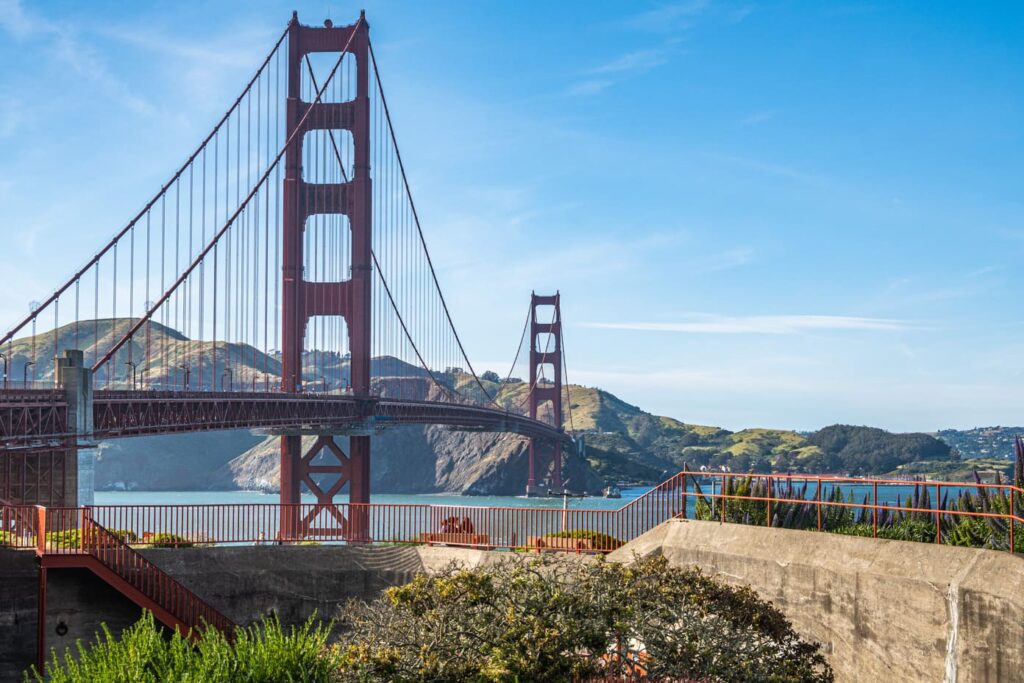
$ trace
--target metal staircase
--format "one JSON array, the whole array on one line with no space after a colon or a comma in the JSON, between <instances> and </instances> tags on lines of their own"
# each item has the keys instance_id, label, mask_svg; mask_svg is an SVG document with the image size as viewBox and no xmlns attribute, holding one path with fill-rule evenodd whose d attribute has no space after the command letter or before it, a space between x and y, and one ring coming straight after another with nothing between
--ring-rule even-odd
<instances>
[{"instance_id":1,"label":"metal staircase","mask_svg":"<svg viewBox=\"0 0 1024 683\"><path fill-rule=\"evenodd\" d=\"M232 637L236 624L131 547L114 533L91 519L88 508L49 509L37 507L36 550L41 569L78 568L88 569L139 606L152 612L155 618L168 627L196 639L203 628L212 627Z\"/></svg>"}]
</instances>

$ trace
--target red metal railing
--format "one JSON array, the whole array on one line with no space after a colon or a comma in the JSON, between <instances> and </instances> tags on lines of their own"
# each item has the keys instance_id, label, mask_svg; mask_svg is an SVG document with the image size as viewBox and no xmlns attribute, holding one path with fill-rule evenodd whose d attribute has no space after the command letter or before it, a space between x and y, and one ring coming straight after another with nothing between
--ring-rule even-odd
<instances>
[{"instance_id":1,"label":"red metal railing","mask_svg":"<svg viewBox=\"0 0 1024 683\"><path fill-rule=\"evenodd\" d=\"M1011 549L1018 542L1022 489L1010 485L907 481L819 476L681 472L620 508L612 510L400 504L339 504L323 506L313 503L290 506L271 504L149 505L91 506L87 517L131 543L167 546L309 542L358 542L412 544L441 544L491 548L609 552L673 517L692 515L724 522L886 536L896 519L934 524L934 542L950 542L949 535L959 519L992 520L997 532L990 536ZM22 507L0 507L0 521L16 531L11 537L13 547L30 547L34 530ZM949 506L948 498L965 492L971 493L981 507ZM51 537L50 552L61 552L60 539Z\"/></svg>"},{"instance_id":2,"label":"red metal railing","mask_svg":"<svg viewBox=\"0 0 1024 683\"><path fill-rule=\"evenodd\" d=\"M37 515L35 506L5 504L0 504L0 547L28 549L36 547L36 533Z\"/></svg>"},{"instance_id":3,"label":"red metal railing","mask_svg":"<svg viewBox=\"0 0 1024 683\"><path fill-rule=\"evenodd\" d=\"M412 544L440 544L495 548L521 548L608 552L684 511L686 500L683 490L684 474L677 475L617 510L398 504L338 504L324 507L314 503L289 506L273 504L142 505L93 506L81 509L50 509L51 514L67 532L63 534L51 520L46 542L46 553L77 551L75 530L87 517L131 543L170 546L221 544L253 544L304 541L332 542L343 541ZM30 537L35 531L22 525L22 535L17 537L15 547L31 547ZM292 525L281 523L286 519L296 520ZM14 518L14 507L5 513Z\"/></svg>"},{"instance_id":4,"label":"red metal railing","mask_svg":"<svg viewBox=\"0 0 1024 683\"><path fill-rule=\"evenodd\" d=\"M970 518L996 521L1005 531L1005 546L1012 552L1018 539L1016 525L1024 522L1020 510L1024 501L1024 489L1008 484L922 481L823 476L705 472L689 473L697 483L687 496L699 498L705 506L703 517L726 522L758 523L767 526L808 529L821 531L862 532L876 538L887 529L910 520L934 524L934 543L948 542L948 534L959 521ZM780 519L780 508L805 519L807 510L813 511L814 524L798 524ZM738 511L750 516L752 507L743 502L763 506L764 516L754 507L756 522L736 519ZM835 515L836 510L851 513L846 515ZM955 498L950 506L950 494Z\"/></svg>"}]
</instances>

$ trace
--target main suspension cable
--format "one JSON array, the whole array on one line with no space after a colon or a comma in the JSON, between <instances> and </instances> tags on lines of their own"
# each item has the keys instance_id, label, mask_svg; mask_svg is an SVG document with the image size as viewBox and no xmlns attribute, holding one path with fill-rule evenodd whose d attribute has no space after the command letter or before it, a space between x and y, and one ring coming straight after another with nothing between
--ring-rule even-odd
<instances>
[{"instance_id":1,"label":"main suspension cable","mask_svg":"<svg viewBox=\"0 0 1024 683\"><path fill-rule=\"evenodd\" d=\"M420 241L423 248L431 277L438 294L443 311L463 359L466 363L477 385L490 402L497 406L495 397L490 394L482 384L470 361L455 327L437 277L412 196L404 166L397 143L397 139L384 92L372 44L368 39L368 46L377 86L381 99L386 121L391 138L402 181Z\"/></svg>"},{"instance_id":2,"label":"main suspension cable","mask_svg":"<svg viewBox=\"0 0 1024 683\"><path fill-rule=\"evenodd\" d=\"M239 96L206 137L175 173L123 229L116 233L114 237L68 280L39 305L33 308L29 315L9 330L0 340L0 345L9 341L25 326L37 318L40 312L56 300L95 265L116 245L119 240L129 233L142 218L155 206L157 202L191 165L206 148L208 144L220 130L251 89L278 50L288 33L286 28Z\"/></svg>"}]
</instances>

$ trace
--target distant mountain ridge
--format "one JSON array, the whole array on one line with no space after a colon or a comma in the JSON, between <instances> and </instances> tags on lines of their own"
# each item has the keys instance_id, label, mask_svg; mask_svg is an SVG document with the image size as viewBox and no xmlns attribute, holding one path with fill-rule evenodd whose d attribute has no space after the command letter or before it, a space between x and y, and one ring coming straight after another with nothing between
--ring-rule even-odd
<instances>
[{"instance_id":1,"label":"distant mountain ridge","mask_svg":"<svg viewBox=\"0 0 1024 683\"><path fill-rule=\"evenodd\" d=\"M584 426L587 458L599 473L613 480L652 482L683 467L720 469L724 467L734 472L766 472L839 473L857 476L888 473L907 463L919 461L952 461L958 457L948 445L928 434L894 434L875 428L837 424L805 435L791 430L752 428L734 432L713 426L691 424L667 417L652 415L600 389L572 386L569 391L577 428Z\"/></svg>"}]
</instances>

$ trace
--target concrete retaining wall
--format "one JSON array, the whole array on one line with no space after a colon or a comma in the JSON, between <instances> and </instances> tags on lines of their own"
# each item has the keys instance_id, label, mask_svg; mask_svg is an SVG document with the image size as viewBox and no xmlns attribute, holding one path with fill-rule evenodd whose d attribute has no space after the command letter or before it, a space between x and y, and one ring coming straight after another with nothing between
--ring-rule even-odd
<instances>
[{"instance_id":1,"label":"concrete retaining wall","mask_svg":"<svg viewBox=\"0 0 1024 683\"><path fill-rule=\"evenodd\" d=\"M824 644L839 681L1024 682L1024 558L1003 552L843 536L832 534L682 520L675 520L659 527L612 554L612 560L628 561L635 555L662 554L674 565L696 565L712 576L750 586L785 612L801 635Z\"/></svg>"},{"instance_id":2,"label":"concrete retaining wall","mask_svg":"<svg viewBox=\"0 0 1024 683\"><path fill-rule=\"evenodd\" d=\"M996 552L806 532L678 520L662 525L610 556L615 561L629 561L635 554L662 554L676 565L698 565L708 573L735 583L749 585L785 612L803 636L823 643L840 681L1024 681L1024 558ZM238 623L249 623L274 609L287 624L304 621L314 610L328 619L350 598L373 598L385 587L409 582L417 573L437 570L454 560L469 566L509 557L506 553L430 547L261 546L245 547L143 550L144 555ZM86 570L50 570L48 586L47 645L63 649L79 639L89 642L104 621L116 633L139 618L140 610ZM0 550L0 681L16 680L35 657L37 575L34 554L29 551ZM68 628L64 636L55 633L60 622Z\"/></svg>"}]
</instances>

